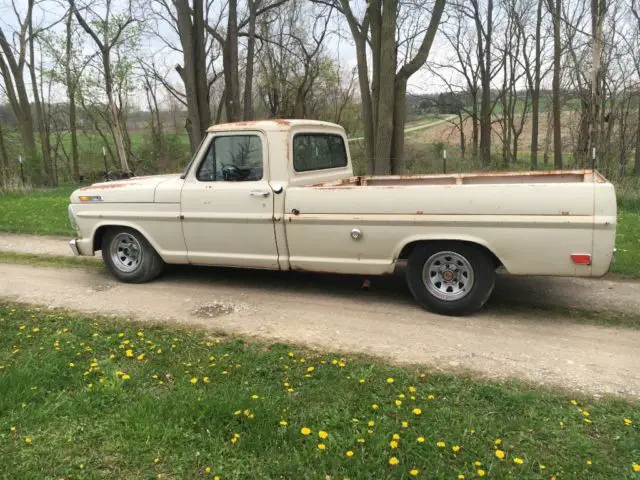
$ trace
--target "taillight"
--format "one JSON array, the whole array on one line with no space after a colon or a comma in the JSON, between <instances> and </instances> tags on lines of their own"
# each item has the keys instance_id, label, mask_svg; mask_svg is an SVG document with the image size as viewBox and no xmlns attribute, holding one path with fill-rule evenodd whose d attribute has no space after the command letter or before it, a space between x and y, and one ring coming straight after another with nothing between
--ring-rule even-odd
<instances>
[{"instance_id":1,"label":"taillight","mask_svg":"<svg viewBox=\"0 0 640 480\"><path fill-rule=\"evenodd\" d=\"M592 258L590 254L571 254L571 258L572 260L575 264L584 265L591 265L592 261Z\"/></svg>"}]
</instances>

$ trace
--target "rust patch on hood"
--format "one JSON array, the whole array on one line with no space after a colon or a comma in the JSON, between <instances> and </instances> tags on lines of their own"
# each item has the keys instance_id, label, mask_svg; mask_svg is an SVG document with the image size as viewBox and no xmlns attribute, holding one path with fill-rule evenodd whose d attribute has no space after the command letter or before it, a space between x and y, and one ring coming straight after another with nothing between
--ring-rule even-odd
<instances>
[{"instance_id":1,"label":"rust patch on hood","mask_svg":"<svg viewBox=\"0 0 640 480\"><path fill-rule=\"evenodd\" d=\"M129 186L141 185L135 182L127 183L109 183L105 182L104 184L98 184L80 188L79 190L83 191L88 190L95 190L110 189L121 188Z\"/></svg>"}]
</instances>

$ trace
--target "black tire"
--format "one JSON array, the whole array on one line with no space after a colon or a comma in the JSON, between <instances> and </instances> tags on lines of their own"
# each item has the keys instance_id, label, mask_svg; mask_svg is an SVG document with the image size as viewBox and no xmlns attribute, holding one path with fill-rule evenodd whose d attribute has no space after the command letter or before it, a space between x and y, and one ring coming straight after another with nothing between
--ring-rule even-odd
<instances>
[{"instance_id":1,"label":"black tire","mask_svg":"<svg viewBox=\"0 0 640 480\"><path fill-rule=\"evenodd\" d=\"M406 276L409 289L419 304L426 309L435 313L452 316L458 316L470 314L479 311L489 298L494 288L495 282L495 266L493 260L487 252L480 247L460 242L449 242L439 241L426 243L416 247L409 257ZM423 271L428 260L430 267L426 274L429 278L423 281ZM438 282L446 276L455 278L452 282ZM434 271L443 268L445 272L437 273ZM442 261L437 265L441 258L450 259ZM469 276L473 281L469 282ZM447 292L450 288L452 293Z\"/></svg>"},{"instance_id":2,"label":"black tire","mask_svg":"<svg viewBox=\"0 0 640 480\"><path fill-rule=\"evenodd\" d=\"M164 263L162 259L142 234L130 228L120 227L108 229L102 239L102 254L104 262L109 270L118 280L128 283L145 283L157 278L161 273L164 267ZM131 250L126 250L127 240L131 246ZM138 260L127 261L137 255ZM134 250L136 254L130 255ZM120 255L115 254L119 251Z\"/></svg>"}]
</instances>

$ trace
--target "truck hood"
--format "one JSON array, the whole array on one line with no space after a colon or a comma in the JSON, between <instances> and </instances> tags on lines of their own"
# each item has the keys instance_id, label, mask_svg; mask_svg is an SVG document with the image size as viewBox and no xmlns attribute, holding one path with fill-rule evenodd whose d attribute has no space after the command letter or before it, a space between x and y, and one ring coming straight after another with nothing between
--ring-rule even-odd
<instances>
[{"instance_id":1,"label":"truck hood","mask_svg":"<svg viewBox=\"0 0 640 480\"><path fill-rule=\"evenodd\" d=\"M100 182L75 190L72 194L70 199L72 203L102 202L103 203L153 203L155 200L155 195L157 187L166 182L175 182L180 178L180 174L172 174L170 175L160 175L140 177L134 177L130 179L107 182Z\"/></svg>"}]
</instances>

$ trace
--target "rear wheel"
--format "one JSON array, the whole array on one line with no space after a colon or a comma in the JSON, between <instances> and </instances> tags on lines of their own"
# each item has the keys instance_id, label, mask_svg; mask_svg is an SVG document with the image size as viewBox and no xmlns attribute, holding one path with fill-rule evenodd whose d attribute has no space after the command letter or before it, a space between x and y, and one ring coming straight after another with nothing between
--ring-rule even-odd
<instances>
[{"instance_id":1,"label":"rear wheel","mask_svg":"<svg viewBox=\"0 0 640 480\"><path fill-rule=\"evenodd\" d=\"M144 283L152 280L160 275L164 266L164 262L142 234L132 229L122 227L109 229L105 234L102 240L102 255L105 263L112 274L121 281L131 283Z\"/></svg>"},{"instance_id":2,"label":"rear wheel","mask_svg":"<svg viewBox=\"0 0 640 480\"><path fill-rule=\"evenodd\" d=\"M480 309L487 301L493 290L495 282L495 267L488 253L479 247L459 242L434 242L421 245L415 248L409 257L406 275L409 289L420 305L433 312L445 315L463 315L472 313Z\"/></svg>"}]
</instances>

